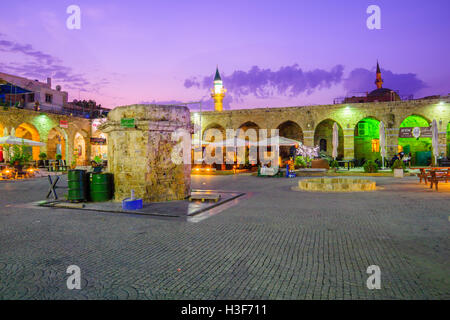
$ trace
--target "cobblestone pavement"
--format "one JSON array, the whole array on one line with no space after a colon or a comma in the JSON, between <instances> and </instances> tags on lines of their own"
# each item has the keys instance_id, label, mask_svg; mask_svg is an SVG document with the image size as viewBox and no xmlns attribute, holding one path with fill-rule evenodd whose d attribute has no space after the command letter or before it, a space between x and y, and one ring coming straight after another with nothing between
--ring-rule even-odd
<instances>
[{"instance_id":1,"label":"cobblestone pavement","mask_svg":"<svg viewBox=\"0 0 450 320\"><path fill-rule=\"evenodd\" d=\"M299 179L273 178L259 178L251 176L194 176L192 187L252 192L252 196L236 205L197 223L161 220L140 216L61 209L31 208L25 204L42 199L47 189L47 181L43 178L30 181L0 182L0 299L329 299L450 299L450 237L450 188L444 186L439 193L417 183L417 178L372 178L382 187L379 191L364 193L314 193L291 191ZM367 268L370 264L381 267L381 290L370 290L366 288ZM68 290L66 268L74 264L81 268L82 290Z\"/></svg>"}]
</instances>

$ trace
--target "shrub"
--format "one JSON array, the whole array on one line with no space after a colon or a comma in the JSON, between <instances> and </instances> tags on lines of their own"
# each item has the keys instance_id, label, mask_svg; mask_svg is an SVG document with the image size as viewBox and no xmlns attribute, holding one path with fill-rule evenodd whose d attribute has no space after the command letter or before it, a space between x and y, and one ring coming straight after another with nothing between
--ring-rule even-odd
<instances>
[{"instance_id":1,"label":"shrub","mask_svg":"<svg viewBox=\"0 0 450 320\"><path fill-rule=\"evenodd\" d=\"M378 166L374 161L370 160L363 165L363 167L365 172L368 173L374 173L378 172L379 167Z\"/></svg>"},{"instance_id":2,"label":"shrub","mask_svg":"<svg viewBox=\"0 0 450 320\"><path fill-rule=\"evenodd\" d=\"M42 151L39 155L39 159L42 160L48 159L47 158L47 154L43 152Z\"/></svg>"},{"instance_id":3,"label":"shrub","mask_svg":"<svg viewBox=\"0 0 450 320\"><path fill-rule=\"evenodd\" d=\"M57 154L56 156L56 160L61 160L62 159L62 155L61 154Z\"/></svg>"},{"instance_id":4,"label":"shrub","mask_svg":"<svg viewBox=\"0 0 450 320\"><path fill-rule=\"evenodd\" d=\"M402 160L398 159L396 160L395 160L391 168L392 170L397 169L403 169L403 171L406 171L406 166L404 162Z\"/></svg>"},{"instance_id":5,"label":"shrub","mask_svg":"<svg viewBox=\"0 0 450 320\"><path fill-rule=\"evenodd\" d=\"M303 156L297 156L295 159L294 165L297 167L305 168L307 165L307 163Z\"/></svg>"},{"instance_id":6,"label":"shrub","mask_svg":"<svg viewBox=\"0 0 450 320\"><path fill-rule=\"evenodd\" d=\"M331 168L337 168L335 169L339 168L339 164L337 160L333 160L329 162L330 169Z\"/></svg>"},{"instance_id":7,"label":"shrub","mask_svg":"<svg viewBox=\"0 0 450 320\"><path fill-rule=\"evenodd\" d=\"M22 165L31 160L32 156L27 150L25 145L12 145L14 146L10 146L4 147L4 152L5 150L7 155L8 154L10 164L13 165L17 164Z\"/></svg>"}]
</instances>

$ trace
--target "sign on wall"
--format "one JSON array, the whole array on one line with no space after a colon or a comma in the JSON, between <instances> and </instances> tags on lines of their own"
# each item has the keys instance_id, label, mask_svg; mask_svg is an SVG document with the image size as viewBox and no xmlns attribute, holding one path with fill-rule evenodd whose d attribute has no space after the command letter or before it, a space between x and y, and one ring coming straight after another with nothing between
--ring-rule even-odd
<instances>
[{"instance_id":1,"label":"sign on wall","mask_svg":"<svg viewBox=\"0 0 450 320\"><path fill-rule=\"evenodd\" d=\"M68 121L66 120L60 120L60 127L63 128L68 128Z\"/></svg>"},{"instance_id":2,"label":"sign on wall","mask_svg":"<svg viewBox=\"0 0 450 320\"><path fill-rule=\"evenodd\" d=\"M90 143L93 145L106 145L106 139L102 138L90 138Z\"/></svg>"},{"instance_id":3,"label":"sign on wall","mask_svg":"<svg viewBox=\"0 0 450 320\"><path fill-rule=\"evenodd\" d=\"M130 128L134 128L135 126L135 119L133 118L122 118L121 121L121 127Z\"/></svg>"},{"instance_id":4,"label":"sign on wall","mask_svg":"<svg viewBox=\"0 0 450 320\"><path fill-rule=\"evenodd\" d=\"M399 138L431 138L432 136L432 132L431 127L402 127L404 128L399 128Z\"/></svg>"}]
</instances>

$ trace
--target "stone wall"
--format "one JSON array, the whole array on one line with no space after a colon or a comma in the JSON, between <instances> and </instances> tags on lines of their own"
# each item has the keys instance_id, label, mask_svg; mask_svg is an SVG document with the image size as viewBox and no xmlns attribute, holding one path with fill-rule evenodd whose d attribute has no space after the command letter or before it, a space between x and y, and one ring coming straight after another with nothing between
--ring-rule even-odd
<instances>
[{"instance_id":1,"label":"stone wall","mask_svg":"<svg viewBox=\"0 0 450 320\"><path fill-rule=\"evenodd\" d=\"M135 191L136 197L141 198L146 202L153 202L184 199L190 195L190 162L177 164L172 159L175 147L179 141L173 139L172 133L178 129L186 129L190 153L191 126L189 109L185 107L149 105L130 105L116 108L109 113L107 122L100 126L100 130L108 134L109 141L108 146L108 163L109 171L114 174L115 200L120 201L130 196L131 190ZM121 120L125 118L135 120L134 128L121 127Z\"/></svg>"},{"instance_id":2,"label":"stone wall","mask_svg":"<svg viewBox=\"0 0 450 320\"><path fill-rule=\"evenodd\" d=\"M299 126L303 135L303 143L308 146L313 146L316 131L323 120L329 119L339 124L343 130L343 139L344 159L354 159L354 129L359 121L369 116L385 123L387 138L387 152L389 157L397 153L399 128L403 120L409 116L416 115L424 117L430 124L433 119L437 120L439 128L440 152L447 153L447 127L450 121L450 101L447 96L444 100L428 100L430 99L389 102L381 102L308 106L277 108L242 109L217 112L212 111L202 112L201 117L201 124L202 130L211 127L230 129L237 129L245 123L250 121L256 124L260 129L271 129L278 128L288 121L292 121ZM192 122L197 123L199 117L193 117Z\"/></svg>"}]
</instances>

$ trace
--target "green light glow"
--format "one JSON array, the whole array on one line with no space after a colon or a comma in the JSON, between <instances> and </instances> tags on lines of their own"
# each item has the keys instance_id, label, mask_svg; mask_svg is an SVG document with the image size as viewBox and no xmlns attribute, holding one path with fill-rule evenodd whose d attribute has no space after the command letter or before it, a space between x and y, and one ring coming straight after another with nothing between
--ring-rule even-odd
<instances>
[{"instance_id":1,"label":"green light glow","mask_svg":"<svg viewBox=\"0 0 450 320\"><path fill-rule=\"evenodd\" d=\"M401 146L406 154L411 153L413 165L428 165L428 162L431 157L431 138L424 138L422 137L418 139L414 138L399 138L398 141L399 146ZM417 115L413 115L408 117L401 123L400 127L429 127L430 125L428 121L424 118Z\"/></svg>"},{"instance_id":2,"label":"green light glow","mask_svg":"<svg viewBox=\"0 0 450 320\"><path fill-rule=\"evenodd\" d=\"M359 160L363 158L369 160L381 159L380 152L372 152L372 144L373 140L379 139L379 129L380 121L373 118L363 118L355 127L354 136L354 140L355 158Z\"/></svg>"}]
</instances>

